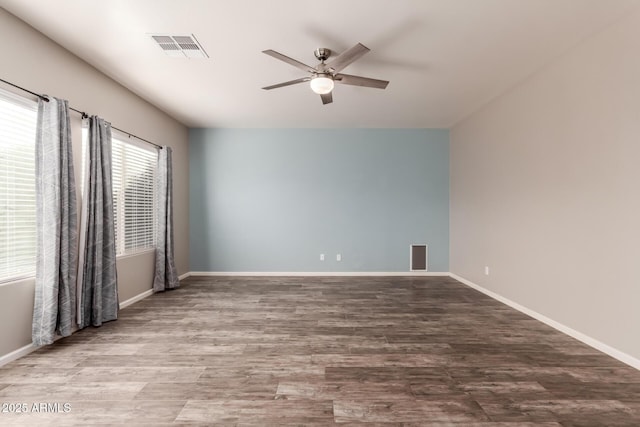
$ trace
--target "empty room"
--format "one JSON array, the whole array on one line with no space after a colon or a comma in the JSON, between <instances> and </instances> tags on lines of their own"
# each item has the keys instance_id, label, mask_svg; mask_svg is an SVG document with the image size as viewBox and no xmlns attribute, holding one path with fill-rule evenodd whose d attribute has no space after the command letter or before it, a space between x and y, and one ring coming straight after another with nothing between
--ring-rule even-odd
<instances>
[{"instance_id":1,"label":"empty room","mask_svg":"<svg viewBox=\"0 0 640 427\"><path fill-rule=\"evenodd\" d=\"M183 0L0 0L0 277L0 426L133 425L325 426L330 425L435 426L640 426L640 101L640 0L241 0Z\"/></svg>"}]
</instances>

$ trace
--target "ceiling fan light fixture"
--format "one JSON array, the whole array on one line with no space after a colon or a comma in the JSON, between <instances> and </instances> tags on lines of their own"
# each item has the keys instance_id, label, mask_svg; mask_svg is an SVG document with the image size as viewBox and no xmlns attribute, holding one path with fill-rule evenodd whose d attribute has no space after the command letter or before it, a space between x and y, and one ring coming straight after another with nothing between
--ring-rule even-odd
<instances>
[{"instance_id":1,"label":"ceiling fan light fixture","mask_svg":"<svg viewBox=\"0 0 640 427\"><path fill-rule=\"evenodd\" d=\"M326 74L321 74L311 79L310 84L311 89L317 94L321 95L330 93L334 87L334 83L333 79Z\"/></svg>"}]
</instances>

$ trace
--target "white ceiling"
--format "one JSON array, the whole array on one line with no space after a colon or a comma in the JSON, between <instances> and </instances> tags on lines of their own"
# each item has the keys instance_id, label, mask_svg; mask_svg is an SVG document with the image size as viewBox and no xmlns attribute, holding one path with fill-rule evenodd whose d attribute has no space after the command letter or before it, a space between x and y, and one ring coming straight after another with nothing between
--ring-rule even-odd
<instances>
[{"instance_id":1,"label":"white ceiling","mask_svg":"<svg viewBox=\"0 0 640 427\"><path fill-rule=\"evenodd\" d=\"M518 83L581 40L618 19L638 4L638 0L233 0L0 0L0 5L92 65L188 126L197 127L449 127ZM268 48L315 66L314 48L327 47L339 53L359 42L372 50L343 72L391 81L386 90L339 85L334 91L334 103L325 106L305 83L265 92L261 87L305 76L300 70L261 53ZM178 59L165 56L148 34L194 34L209 54L209 59Z\"/></svg>"}]
</instances>

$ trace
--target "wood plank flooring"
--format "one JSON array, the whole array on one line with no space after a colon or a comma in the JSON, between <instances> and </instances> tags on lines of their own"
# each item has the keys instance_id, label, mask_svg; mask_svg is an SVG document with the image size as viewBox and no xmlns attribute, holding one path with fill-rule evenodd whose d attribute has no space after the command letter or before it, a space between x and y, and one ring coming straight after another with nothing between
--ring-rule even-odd
<instances>
[{"instance_id":1,"label":"wood plank flooring","mask_svg":"<svg viewBox=\"0 0 640 427\"><path fill-rule=\"evenodd\" d=\"M640 372L570 338L447 277L402 278L285 278L191 277L178 289L148 298L121 311L119 320L80 332L0 368L0 404L14 404L12 412L0 412L0 425L273 425L343 425L421 426L640 426ZM19 403L26 413L14 412Z\"/></svg>"}]
</instances>

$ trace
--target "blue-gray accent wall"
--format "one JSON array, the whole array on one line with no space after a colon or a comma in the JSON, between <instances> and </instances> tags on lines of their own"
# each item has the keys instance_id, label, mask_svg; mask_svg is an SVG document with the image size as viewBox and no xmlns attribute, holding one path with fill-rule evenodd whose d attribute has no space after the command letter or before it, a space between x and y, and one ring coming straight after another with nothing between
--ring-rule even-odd
<instances>
[{"instance_id":1,"label":"blue-gray accent wall","mask_svg":"<svg viewBox=\"0 0 640 427\"><path fill-rule=\"evenodd\" d=\"M271 272L403 272L409 271L409 247L410 243L429 244L429 271L448 272L449 238L449 131L441 129L190 129L190 271ZM335 261L338 253L342 255L342 262ZM320 253L325 253L325 261L320 261Z\"/></svg>"}]
</instances>

